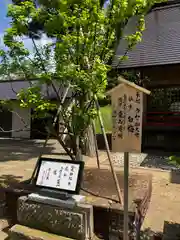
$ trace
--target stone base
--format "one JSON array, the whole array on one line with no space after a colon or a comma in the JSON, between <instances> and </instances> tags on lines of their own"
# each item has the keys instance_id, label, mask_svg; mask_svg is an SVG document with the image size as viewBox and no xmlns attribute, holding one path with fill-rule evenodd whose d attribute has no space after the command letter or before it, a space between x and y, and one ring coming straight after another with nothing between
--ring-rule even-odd
<instances>
[{"instance_id":1,"label":"stone base","mask_svg":"<svg viewBox=\"0 0 180 240\"><path fill-rule=\"evenodd\" d=\"M12 240L73 240L70 238L68 238L60 236L54 234L50 234L42 231L33 229L25 226L20 225L16 224L18 225L14 225L9 231L9 239Z\"/></svg>"},{"instance_id":2,"label":"stone base","mask_svg":"<svg viewBox=\"0 0 180 240\"><path fill-rule=\"evenodd\" d=\"M96 235L108 240L109 234L114 234L114 230L118 229L122 231L123 208L121 208L120 204L114 201L110 201L110 199L114 199L118 200L117 193L112 176L111 170L107 169L103 169L89 168L84 170L84 178L82 186L81 195L85 195L87 204L93 205L94 225L94 231ZM129 179L129 205L130 225L132 225L134 221L136 206L135 202L138 202L139 222L136 224L140 227L136 228L139 230L148 208L149 203L151 195L152 185L152 175L142 174L130 174ZM26 196L31 193L38 192L38 188L33 185L27 183L23 183L13 184L8 186L8 187L0 189L1 195L5 195L7 207L7 212L11 219L13 224L17 224L17 199L21 196ZM118 171L117 175L122 192L123 190L123 171Z\"/></svg>"},{"instance_id":3,"label":"stone base","mask_svg":"<svg viewBox=\"0 0 180 240\"><path fill-rule=\"evenodd\" d=\"M92 239L93 237L93 206L86 204L80 204L76 206L69 208L64 206L53 206L46 203L42 203L31 201L26 197L20 197L18 201L18 208L17 212L18 218L18 222L23 225L33 228L52 233L79 240Z\"/></svg>"},{"instance_id":4,"label":"stone base","mask_svg":"<svg viewBox=\"0 0 180 240\"><path fill-rule=\"evenodd\" d=\"M8 240L8 234L4 232L1 231L0 234L0 239L3 240Z\"/></svg>"}]
</instances>

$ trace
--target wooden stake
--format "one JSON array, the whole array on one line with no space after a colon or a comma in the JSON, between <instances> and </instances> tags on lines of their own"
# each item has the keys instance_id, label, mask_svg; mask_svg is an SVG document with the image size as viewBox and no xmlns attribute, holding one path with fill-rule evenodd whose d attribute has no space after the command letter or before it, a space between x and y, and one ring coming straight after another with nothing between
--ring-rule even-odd
<instances>
[{"instance_id":1,"label":"wooden stake","mask_svg":"<svg viewBox=\"0 0 180 240\"><path fill-rule=\"evenodd\" d=\"M95 146L96 155L97 159L97 164L99 170L100 168L100 163L98 150L98 146L96 136L96 132L94 120L92 124L94 138Z\"/></svg>"},{"instance_id":2,"label":"wooden stake","mask_svg":"<svg viewBox=\"0 0 180 240\"><path fill-rule=\"evenodd\" d=\"M111 157L110 152L109 146L107 138L105 131L103 122L100 110L100 107L96 96L94 96L96 106L99 119L100 124L104 139L106 148L106 150L109 162L113 176L113 177L117 191L118 197L120 204L124 205L123 204L123 200L120 187L119 184L116 173L114 169L114 168Z\"/></svg>"}]
</instances>

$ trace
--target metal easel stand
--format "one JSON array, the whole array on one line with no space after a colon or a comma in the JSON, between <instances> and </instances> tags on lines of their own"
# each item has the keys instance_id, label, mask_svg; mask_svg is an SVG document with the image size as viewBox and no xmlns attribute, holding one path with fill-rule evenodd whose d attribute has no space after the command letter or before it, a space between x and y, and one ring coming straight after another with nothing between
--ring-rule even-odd
<instances>
[{"instance_id":1,"label":"metal easel stand","mask_svg":"<svg viewBox=\"0 0 180 240\"><path fill-rule=\"evenodd\" d=\"M38 157L35 167L30 180L30 183L33 183L34 179L34 177L36 173L40 160L40 159L42 156L45 148L50 137L50 133L48 133L48 135L44 143L41 151ZM55 117L53 123L53 128L57 122L59 114L60 114L62 107L61 105L63 104L67 96L68 92L70 88L70 86L68 86L65 91L62 97L61 102Z\"/></svg>"},{"instance_id":2,"label":"metal easel stand","mask_svg":"<svg viewBox=\"0 0 180 240\"><path fill-rule=\"evenodd\" d=\"M97 97L95 94L94 98L96 106L97 111L100 124L101 128L105 143L106 149L107 154L109 162L113 177L117 191L119 202L119 203L123 205L123 198L121 192L121 191L117 177L116 173L114 169L113 163L111 158L109 146L107 138L105 131L103 122L100 110L100 108Z\"/></svg>"}]
</instances>

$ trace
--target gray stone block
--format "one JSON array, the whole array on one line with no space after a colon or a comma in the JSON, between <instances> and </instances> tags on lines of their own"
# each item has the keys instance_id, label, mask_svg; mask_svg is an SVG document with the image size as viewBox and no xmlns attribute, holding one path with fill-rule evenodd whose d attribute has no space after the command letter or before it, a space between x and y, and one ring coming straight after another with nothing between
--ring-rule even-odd
<instances>
[{"instance_id":1,"label":"gray stone block","mask_svg":"<svg viewBox=\"0 0 180 240\"><path fill-rule=\"evenodd\" d=\"M74 239L67 238L53 234L51 234L38 230L30 228L25 226L20 225L16 224L18 225L14 225L9 231L9 234L10 240L72 240ZM6 236L7 238L7 235Z\"/></svg>"},{"instance_id":2,"label":"gray stone block","mask_svg":"<svg viewBox=\"0 0 180 240\"><path fill-rule=\"evenodd\" d=\"M18 200L18 207L17 214L19 223L26 226L44 231L49 232L71 238L77 239L79 240L92 239L93 235L93 208L91 205L81 204L72 208L67 208L60 206L58 207L47 204L39 203L31 201L26 197L20 197Z\"/></svg>"}]
</instances>

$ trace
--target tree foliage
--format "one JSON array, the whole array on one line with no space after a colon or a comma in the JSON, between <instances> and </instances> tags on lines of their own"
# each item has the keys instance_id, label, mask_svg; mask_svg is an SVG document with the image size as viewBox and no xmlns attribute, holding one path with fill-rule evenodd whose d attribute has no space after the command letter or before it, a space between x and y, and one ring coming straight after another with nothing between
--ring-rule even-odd
<instances>
[{"instance_id":1,"label":"tree foliage","mask_svg":"<svg viewBox=\"0 0 180 240\"><path fill-rule=\"evenodd\" d=\"M146 87L150 80L147 76L142 75L140 70L136 70L129 69L131 70L122 70L118 72L116 71L112 71L108 76L108 87L106 88L110 89L114 87L119 84L118 77L121 76L128 80L128 81L133 82L140 86Z\"/></svg>"},{"instance_id":2,"label":"tree foliage","mask_svg":"<svg viewBox=\"0 0 180 240\"><path fill-rule=\"evenodd\" d=\"M7 16L11 18L11 26L6 32L4 36L4 43L8 48L8 52L1 51L1 72L9 72L18 70L26 79L35 76L39 79L36 85L18 94L22 107L31 107L39 112L44 113L49 109L53 108L50 101L44 99L38 92L42 84L52 85L54 91L56 86L66 86L70 85L73 92L73 103L70 109L63 105L61 115L72 140L73 144L77 145L74 139L78 138L83 139L84 133L91 121L96 115L94 107L94 96L102 97L105 91L107 83L107 74L111 68L109 63L113 56L121 39L124 38L128 41L128 49L131 49L135 44L141 40L142 32L145 27L144 16L154 4L161 1L157 0L96 0L17 0L13 0L14 4L9 4ZM132 17L136 17L137 23L137 28L135 32L127 36L124 35L124 30L129 21ZM30 51L24 47L24 44L21 38L25 36L31 37L34 48L34 52ZM43 47L37 46L35 39L45 36L51 38L51 43L45 44ZM57 92L57 99L60 99ZM14 66L9 69L9 66Z\"/></svg>"}]
</instances>

